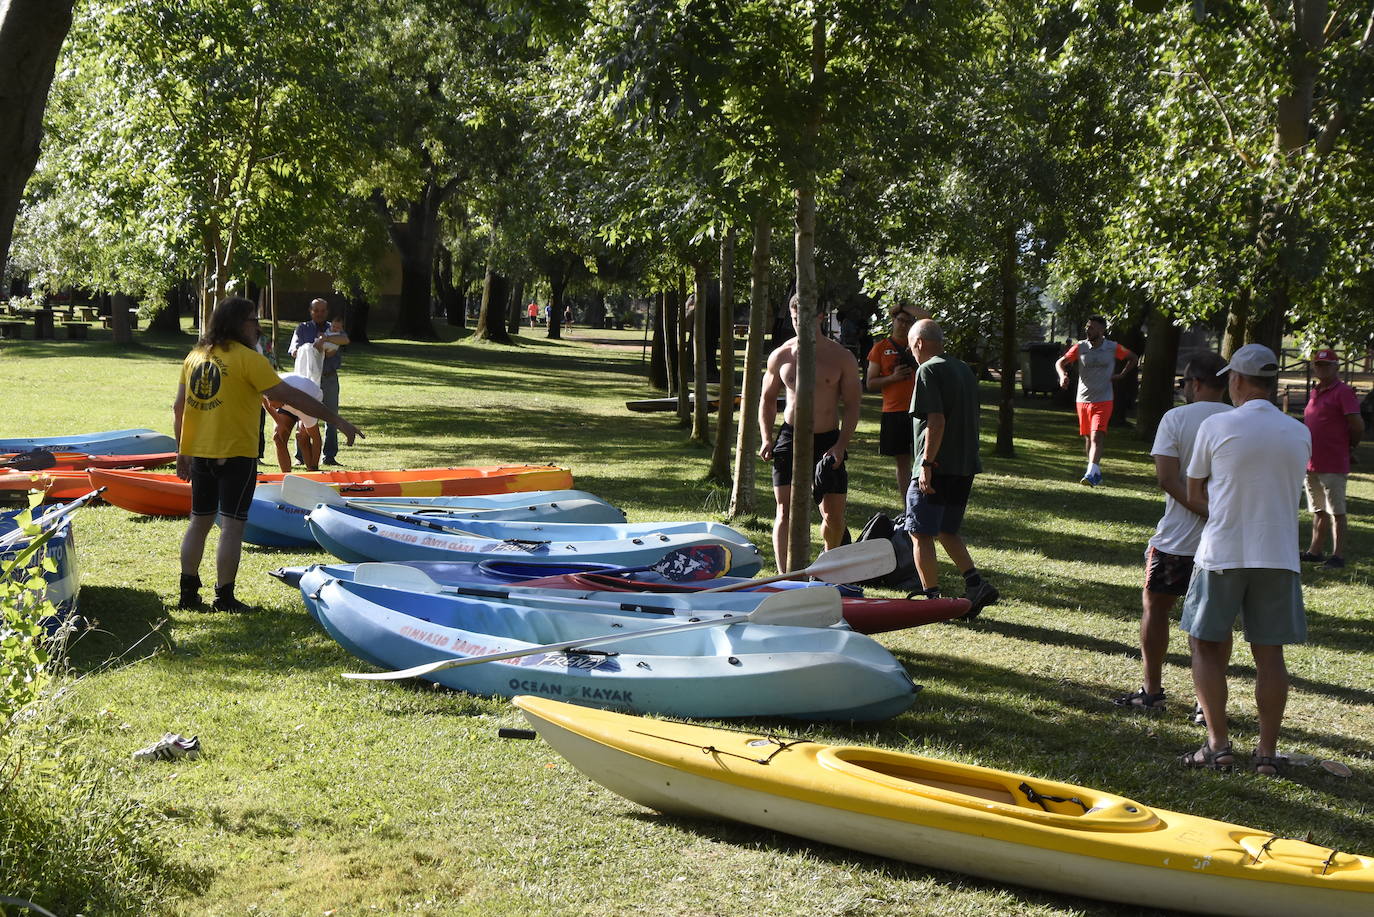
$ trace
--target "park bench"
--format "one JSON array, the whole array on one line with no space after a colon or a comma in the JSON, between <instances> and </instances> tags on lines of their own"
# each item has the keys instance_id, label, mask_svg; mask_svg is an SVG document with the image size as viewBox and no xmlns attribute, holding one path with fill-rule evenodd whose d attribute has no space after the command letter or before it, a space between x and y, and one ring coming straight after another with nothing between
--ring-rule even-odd
<instances>
[{"instance_id":1,"label":"park bench","mask_svg":"<svg viewBox=\"0 0 1374 917\"><path fill-rule=\"evenodd\" d=\"M25 323L21 321L0 321L0 338L15 339L22 339L23 336L22 331Z\"/></svg>"},{"instance_id":2,"label":"park bench","mask_svg":"<svg viewBox=\"0 0 1374 917\"><path fill-rule=\"evenodd\" d=\"M90 325L84 322L67 321L62 324L66 331L67 340L84 340L88 339L88 332Z\"/></svg>"},{"instance_id":3,"label":"park bench","mask_svg":"<svg viewBox=\"0 0 1374 917\"><path fill-rule=\"evenodd\" d=\"M129 326L131 330L137 330L137 309L130 309ZM106 329L112 329L112 320L111 316L101 316L102 327Z\"/></svg>"}]
</instances>

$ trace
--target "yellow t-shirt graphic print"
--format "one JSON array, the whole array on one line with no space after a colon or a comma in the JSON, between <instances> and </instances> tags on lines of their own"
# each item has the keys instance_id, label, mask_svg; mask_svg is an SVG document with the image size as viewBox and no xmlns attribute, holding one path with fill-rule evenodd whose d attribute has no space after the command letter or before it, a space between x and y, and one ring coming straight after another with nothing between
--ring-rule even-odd
<instances>
[{"instance_id":1,"label":"yellow t-shirt graphic print","mask_svg":"<svg viewBox=\"0 0 1374 917\"><path fill-rule=\"evenodd\" d=\"M210 351L194 349L183 362L181 380L187 394L178 449L184 455L208 458L250 457L258 454L260 393L280 383L279 378L265 357L237 342L231 342L227 347Z\"/></svg>"}]
</instances>

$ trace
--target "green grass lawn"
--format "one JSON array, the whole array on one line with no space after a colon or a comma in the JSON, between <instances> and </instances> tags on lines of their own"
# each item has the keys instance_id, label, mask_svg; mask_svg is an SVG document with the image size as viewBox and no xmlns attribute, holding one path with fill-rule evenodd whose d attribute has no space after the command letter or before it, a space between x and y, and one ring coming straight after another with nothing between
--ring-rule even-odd
<instances>
[{"instance_id":1,"label":"green grass lawn","mask_svg":"<svg viewBox=\"0 0 1374 917\"><path fill-rule=\"evenodd\" d=\"M276 566L322 560L321 553L246 549L238 595L263 609L252 617L173 611L181 521L140 517L100 506L78 516L85 613L99 623L73 650L76 677L57 704L82 753L107 770L118 789L158 818L168 872L154 914L603 914L613 909L653 915L798 914L1119 914L1122 907L976 881L738 826L663 818L600 789L541 743L500 740L496 729L522 722L506 700L469 697L413 683L349 683L338 676L357 664L312 623L296 595L265 575ZM1153 804L1374 854L1374 625L1368 473L1352 476L1351 566L1344 571L1304 571L1312 642L1289 652L1294 688L1281 748L1349 763L1355 776L1343 781L1314 768L1294 769L1289 780L1182 771L1171 760L1203 741L1192 724L1185 640L1175 634L1164 678L1172 708L1159 717L1122 714L1109 701L1140 684L1136 648L1143 547L1162 508L1145 447L1126 430L1110 437L1103 488L1080 488L1081 450L1071 415L1040 401L1018 403L1018 458L991 457L994 391L986 389L983 474L965 528L974 557L1004 596L974 624L944 624L879 636L925 688L910 711L884 724L853 727L778 724L781 729L823 740L871 743L1099 787ZM722 495L703 482L710 452L687 444L672 415L630 415L622 402L650 395L638 351L588 341L639 335L578 329L560 343L526 333L515 346L384 341L348 350L342 377L343 412L367 433L366 441L340 454L348 466L381 468L549 460L571 467L577 484L622 506L633 520L718 518ZM178 366L192 339L140 336L131 349L104 342L6 342L0 350L0 438L145 426L169 432ZM850 527L898 504L889 465L876 454L878 397L869 396L851 460ZM166 731L199 734L207 753L196 762L135 766L128 754ZM1232 666L1233 736L1239 750L1254 743L1253 668L1242 646ZM760 469L762 518L735 523L767 552L771 495ZM91 900L82 913L113 913Z\"/></svg>"}]
</instances>

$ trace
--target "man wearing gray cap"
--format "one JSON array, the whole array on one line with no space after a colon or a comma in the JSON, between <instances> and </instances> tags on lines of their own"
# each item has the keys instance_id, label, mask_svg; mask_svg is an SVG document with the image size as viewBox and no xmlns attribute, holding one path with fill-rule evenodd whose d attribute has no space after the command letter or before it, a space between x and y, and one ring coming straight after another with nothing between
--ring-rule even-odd
<instances>
[{"instance_id":1,"label":"man wearing gray cap","mask_svg":"<svg viewBox=\"0 0 1374 917\"><path fill-rule=\"evenodd\" d=\"M1184 603L1181 627L1190 637L1194 686L1205 717L1208 743L1178 760L1185 766L1229 769L1236 761L1228 738L1226 672L1232 649L1232 627L1240 615L1255 663L1259 734L1252 762L1257 774L1277 775L1277 739L1289 691L1282 646L1306 640L1306 627L1299 575L1297 510L1311 448L1311 435L1302 423L1284 414L1272 402L1279 366L1273 350L1255 343L1238 348L1225 368L1234 410L1209 417L1199 426L1187 472L1188 501L1207 516L1194 560L1195 568Z\"/></svg>"}]
</instances>

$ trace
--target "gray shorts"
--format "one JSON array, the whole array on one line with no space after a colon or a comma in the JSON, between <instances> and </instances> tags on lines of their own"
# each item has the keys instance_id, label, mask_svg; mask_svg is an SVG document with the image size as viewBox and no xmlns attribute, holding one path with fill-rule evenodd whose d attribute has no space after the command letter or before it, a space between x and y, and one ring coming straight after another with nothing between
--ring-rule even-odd
<instances>
[{"instance_id":1,"label":"gray shorts","mask_svg":"<svg viewBox=\"0 0 1374 917\"><path fill-rule=\"evenodd\" d=\"M1246 641L1262 645L1282 645L1306 642L1307 631L1299 574L1292 571L1268 568L1242 568L1220 571L1208 571L1195 567L1184 602L1180 628L1196 639L1223 643L1231 638L1236 618L1241 617Z\"/></svg>"}]
</instances>

